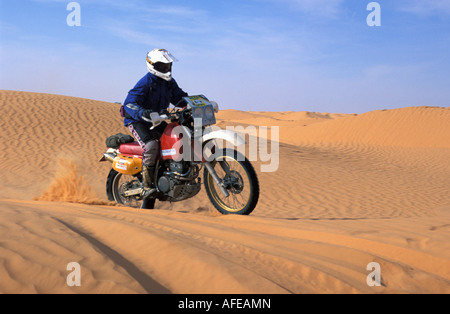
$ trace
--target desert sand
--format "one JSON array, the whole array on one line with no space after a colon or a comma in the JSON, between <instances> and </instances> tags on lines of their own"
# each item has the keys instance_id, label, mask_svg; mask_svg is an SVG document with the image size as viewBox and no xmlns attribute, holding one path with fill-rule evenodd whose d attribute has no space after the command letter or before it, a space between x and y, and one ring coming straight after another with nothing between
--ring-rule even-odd
<instances>
[{"instance_id":1,"label":"desert sand","mask_svg":"<svg viewBox=\"0 0 450 314\"><path fill-rule=\"evenodd\" d=\"M355 114L304 112L254 112L225 110L218 113L218 126L279 126L279 169L273 173L260 172L262 162L253 162L261 184L261 198L251 216L222 216L211 206L203 190L196 198L181 203L165 204L157 203L158 208L152 211L115 206L107 201L104 182L112 164L97 162L104 152L106 136L127 132L119 115L119 105L74 97L14 91L0 91L0 137L2 156L0 167L0 293L243 293L247 294L356 293L450 293L450 108L434 107L412 107ZM70 272L66 268L71 261L81 265L81 287L68 287L66 279ZM380 263L381 286L369 286L366 280L371 271L365 268L372 262Z\"/></svg>"}]
</instances>

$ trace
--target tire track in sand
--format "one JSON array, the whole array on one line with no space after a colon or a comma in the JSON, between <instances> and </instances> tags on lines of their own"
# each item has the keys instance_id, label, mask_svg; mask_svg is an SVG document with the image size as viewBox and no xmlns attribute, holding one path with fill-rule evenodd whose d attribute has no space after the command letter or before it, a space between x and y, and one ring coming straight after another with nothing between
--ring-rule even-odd
<instances>
[{"instance_id":1,"label":"tire track in sand","mask_svg":"<svg viewBox=\"0 0 450 314\"><path fill-rule=\"evenodd\" d=\"M213 219L192 215L184 217L157 212L149 216L136 213L108 212L94 213L108 218L139 226L167 240L180 242L187 247L191 247L212 253L220 258L247 270L275 284L289 293L308 293L312 292L337 293L372 292L365 282L367 273L364 267L368 262L376 260L385 266L407 281L412 282L418 277L428 274L434 282L444 286L449 283L449 262L419 251L361 238L327 232L319 232L278 227L263 228L267 223L259 218L257 222L237 219L231 223L225 219ZM387 291L398 290L392 280L384 280L390 283L390 287L385 287Z\"/></svg>"},{"instance_id":2,"label":"tire track in sand","mask_svg":"<svg viewBox=\"0 0 450 314\"><path fill-rule=\"evenodd\" d=\"M170 291L138 268L138 267L128 260L118 252L102 242L77 228L70 224L63 221L64 220L56 219L59 222L65 226L69 229L88 241L90 243L118 265L127 271L129 275L137 281L147 293L158 294L166 294L171 293Z\"/></svg>"}]
</instances>

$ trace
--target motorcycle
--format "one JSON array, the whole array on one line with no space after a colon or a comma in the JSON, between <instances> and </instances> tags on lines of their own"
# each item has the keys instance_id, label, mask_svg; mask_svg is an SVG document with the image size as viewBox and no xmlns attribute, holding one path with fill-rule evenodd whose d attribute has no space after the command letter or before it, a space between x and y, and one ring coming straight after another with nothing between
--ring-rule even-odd
<instances>
[{"instance_id":1,"label":"motorcycle","mask_svg":"<svg viewBox=\"0 0 450 314\"><path fill-rule=\"evenodd\" d=\"M215 113L219 112L217 103L210 101L203 95L183 97L187 105L182 110L174 111L165 111L161 113L152 113L151 118L154 127L165 129L159 141L160 149L153 180L157 191L144 199L144 185L142 173L143 148L135 141L121 144L117 147L109 147L100 161L112 161L112 167L107 178L106 189L108 199L123 205L137 208L154 209L157 200L163 202L179 202L194 197L200 192L202 184L201 172L203 169L203 181L208 198L216 209L223 214L249 215L255 208L258 202L260 189L256 173L252 165L246 157L235 148L245 144L245 140L233 131L211 128L216 122ZM223 148L220 143L227 142L234 148Z\"/></svg>"}]
</instances>

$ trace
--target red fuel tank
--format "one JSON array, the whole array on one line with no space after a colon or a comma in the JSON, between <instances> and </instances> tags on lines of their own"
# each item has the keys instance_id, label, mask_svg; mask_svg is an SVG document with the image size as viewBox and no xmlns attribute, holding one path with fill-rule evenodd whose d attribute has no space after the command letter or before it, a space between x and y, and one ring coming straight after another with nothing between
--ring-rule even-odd
<instances>
[{"instance_id":1,"label":"red fuel tank","mask_svg":"<svg viewBox=\"0 0 450 314\"><path fill-rule=\"evenodd\" d=\"M167 125L162 136L160 140L161 146L161 158L164 160L170 160L172 159L177 160L181 160L183 151L182 149L183 143L183 134L179 130L174 129L180 126L178 122L174 122Z\"/></svg>"}]
</instances>

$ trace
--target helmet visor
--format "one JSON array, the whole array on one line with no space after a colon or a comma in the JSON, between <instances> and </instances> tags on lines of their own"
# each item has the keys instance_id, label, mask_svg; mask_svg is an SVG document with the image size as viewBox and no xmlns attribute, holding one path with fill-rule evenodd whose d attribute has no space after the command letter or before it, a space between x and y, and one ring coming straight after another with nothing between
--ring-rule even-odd
<instances>
[{"instance_id":1,"label":"helmet visor","mask_svg":"<svg viewBox=\"0 0 450 314\"><path fill-rule=\"evenodd\" d=\"M169 63L157 62L153 64L154 69L159 72L162 73L167 73L171 71L172 67L172 63Z\"/></svg>"}]
</instances>

